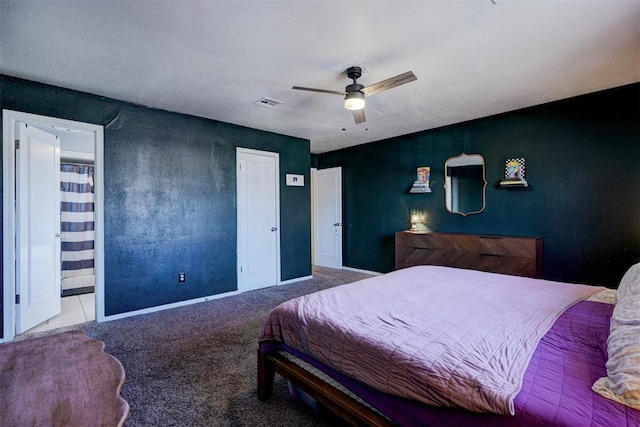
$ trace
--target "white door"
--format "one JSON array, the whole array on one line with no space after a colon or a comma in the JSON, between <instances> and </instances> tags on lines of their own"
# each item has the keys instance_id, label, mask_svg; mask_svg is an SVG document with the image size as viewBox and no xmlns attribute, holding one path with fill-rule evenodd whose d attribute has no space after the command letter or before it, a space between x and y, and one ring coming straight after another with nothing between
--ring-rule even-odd
<instances>
[{"instance_id":1,"label":"white door","mask_svg":"<svg viewBox=\"0 0 640 427\"><path fill-rule=\"evenodd\" d=\"M342 265L342 217L341 194L341 167L317 170L314 175L314 187L313 191L314 211L314 261L315 265L341 269Z\"/></svg>"},{"instance_id":2,"label":"white door","mask_svg":"<svg viewBox=\"0 0 640 427\"><path fill-rule=\"evenodd\" d=\"M23 123L18 123L17 135L19 145L16 154L16 285L19 298L16 329L17 333L22 333L60 313L61 307L60 294L60 143L57 137Z\"/></svg>"},{"instance_id":3,"label":"white door","mask_svg":"<svg viewBox=\"0 0 640 427\"><path fill-rule=\"evenodd\" d=\"M238 290L247 291L275 285L279 282L279 193L278 166L279 158L278 154L253 150L237 148L237 189L238 245Z\"/></svg>"}]
</instances>

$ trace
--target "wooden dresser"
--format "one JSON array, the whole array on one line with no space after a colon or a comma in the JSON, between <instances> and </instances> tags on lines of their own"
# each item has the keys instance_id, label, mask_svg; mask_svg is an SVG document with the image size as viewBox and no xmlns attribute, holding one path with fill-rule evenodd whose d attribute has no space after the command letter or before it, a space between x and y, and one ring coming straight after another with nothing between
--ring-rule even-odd
<instances>
[{"instance_id":1,"label":"wooden dresser","mask_svg":"<svg viewBox=\"0 0 640 427\"><path fill-rule=\"evenodd\" d=\"M395 233L395 268L399 269L419 265L437 265L477 270L521 276L538 278L542 278L543 262L543 239L532 237L516 237L445 233L436 233L420 234L407 231Z\"/></svg>"}]
</instances>

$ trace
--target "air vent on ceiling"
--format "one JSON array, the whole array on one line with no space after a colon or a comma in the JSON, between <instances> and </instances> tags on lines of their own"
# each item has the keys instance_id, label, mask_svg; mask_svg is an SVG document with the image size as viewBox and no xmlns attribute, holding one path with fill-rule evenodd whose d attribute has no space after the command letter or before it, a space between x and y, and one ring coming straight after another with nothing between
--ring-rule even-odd
<instances>
[{"instance_id":1,"label":"air vent on ceiling","mask_svg":"<svg viewBox=\"0 0 640 427\"><path fill-rule=\"evenodd\" d=\"M271 98L265 97L264 97L253 103L256 105L271 108L283 103L282 102Z\"/></svg>"}]
</instances>

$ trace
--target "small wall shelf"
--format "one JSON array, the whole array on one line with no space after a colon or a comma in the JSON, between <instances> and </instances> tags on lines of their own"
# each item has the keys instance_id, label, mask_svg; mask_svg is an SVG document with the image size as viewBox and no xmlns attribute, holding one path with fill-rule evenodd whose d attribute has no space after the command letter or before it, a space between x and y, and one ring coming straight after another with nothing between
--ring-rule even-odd
<instances>
[{"instance_id":1,"label":"small wall shelf","mask_svg":"<svg viewBox=\"0 0 640 427\"><path fill-rule=\"evenodd\" d=\"M502 188L528 188L529 186L527 181L523 179L504 179L499 182L499 187Z\"/></svg>"},{"instance_id":2,"label":"small wall shelf","mask_svg":"<svg viewBox=\"0 0 640 427\"><path fill-rule=\"evenodd\" d=\"M414 184L410 190L410 193L417 194L421 194L430 193L432 192L431 188L422 186L416 186L416 184Z\"/></svg>"}]
</instances>

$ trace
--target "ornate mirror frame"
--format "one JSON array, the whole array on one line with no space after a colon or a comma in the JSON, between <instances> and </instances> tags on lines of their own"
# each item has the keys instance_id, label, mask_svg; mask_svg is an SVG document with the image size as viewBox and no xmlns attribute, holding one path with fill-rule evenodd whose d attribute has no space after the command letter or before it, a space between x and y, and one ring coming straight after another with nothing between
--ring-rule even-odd
<instances>
[{"instance_id":1,"label":"ornate mirror frame","mask_svg":"<svg viewBox=\"0 0 640 427\"><path fill-rule=\"evenodd\" d=\"M486 206L486 187L488 183L486 179L485 169L485 162L483 156L479 154L467 154L463 153L458 156L452 157L447 159L444 164L444 180L445 208L448 212L465 216L483 212ZM463 188L468 193L463 195L465 201L479 202L481 199L481 206L476 207L477 202L469 211L463 208L457 207L462 195L457 193L460 189L460 184L455 173L453 171L454 168L464 169L467 176L464 181L459 181L466 183ZM476 170L475 166L479 166L482 170ZM467 194L472 190L474 194Z\"/></svg>"}]
</instances>

